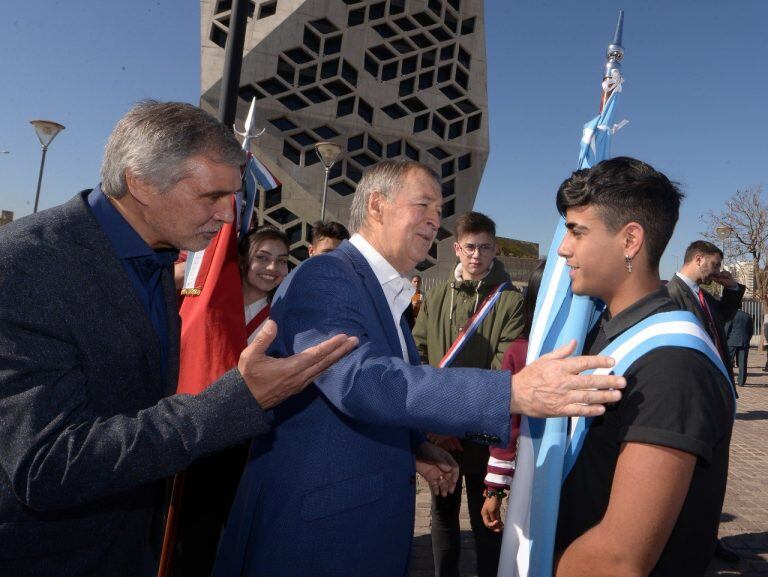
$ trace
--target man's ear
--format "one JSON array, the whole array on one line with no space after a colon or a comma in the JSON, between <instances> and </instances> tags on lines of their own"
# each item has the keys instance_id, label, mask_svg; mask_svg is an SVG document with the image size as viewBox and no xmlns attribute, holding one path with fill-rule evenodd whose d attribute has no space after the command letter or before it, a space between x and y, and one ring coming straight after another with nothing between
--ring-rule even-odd
<instances>
[{"instance_id":1,"label":"man's ear","mask_svg":"<svg viewBox=\"0 0 768 577\"><path fill-rule=\"evenodd\" d=\"M148 205L151 201L150 197L155 195L154 188L149 185L145 181L134 174L133 173L130 168L125 168L125 176L128 192L138 203L144 206Z\"/></svg>"},{"instance_id":2,"label":"man's ear","mask_svg":"<svg viewBox=\"0 0 768 577\"><path fill-rule=\"evenodd\" d=\"M635 258L645 244L645 232L642 226L636 222L631 222L623 227L622 233L625 255L631 258Z\"/></svg>"},{"instance_id":3,"label":"man's ear","mask_svg":"<svg viewBox=\"0 0 768 577\"><path fill-rule=\"evenodd\" d=\"M387 202L386 196L377 191L373 191L370 197L368 205L368 216L374 221L380 223L382 222L382 210L383 204Z\"/></svg>"}]
</instances>

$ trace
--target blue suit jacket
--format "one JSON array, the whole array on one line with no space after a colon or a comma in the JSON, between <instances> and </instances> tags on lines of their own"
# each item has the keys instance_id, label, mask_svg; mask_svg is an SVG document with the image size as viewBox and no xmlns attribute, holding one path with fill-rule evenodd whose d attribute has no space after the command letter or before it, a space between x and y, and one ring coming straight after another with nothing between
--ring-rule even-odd
<instances>
[{"instance_id":1,"label":"blue suit jacket","mask_svg":"<svg viewBox=\"0 0 768 577\"><path fill-rule=\"evenodd\" d=\"M415 486L414 446L423 439L418 430L458 435L481 433L508 439L510 372L469 369L437 369L404 362L396 329L379 281L359 251L346 241L337 251L307 260L282 283L270 313L280 332L271 350L279 357L299 352L334 334L345 333L360 338L359 347L324 373L313 385L276 408L273 433L254 440L213 575L326 576L360 575L389 577L406 574L413 527ZM419 356L405 321L401 322L411 362L418 363Z\"/></svg>"}]
</instances>

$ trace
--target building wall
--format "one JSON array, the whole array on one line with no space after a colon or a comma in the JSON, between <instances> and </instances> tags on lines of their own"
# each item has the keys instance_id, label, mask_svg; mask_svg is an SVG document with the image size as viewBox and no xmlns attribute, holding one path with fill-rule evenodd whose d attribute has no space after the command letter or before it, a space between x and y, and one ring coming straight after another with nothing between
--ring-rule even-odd
<instances>
[{"instance_id":1,"label":"building wall","mask_svg":"<svg viewBox=\"0 0 768 577\"><path fill-rule=\"evenodd\" d=\"M301 260L306 254L308 225L319 218L324 172L312 145L320 140L337 142L344 152L330 173L326 219L347 223L352 194L364 168L384 158L411 158L430 165L441 175L445 219L428 259L417 268L443 278L448 275L453 262L451 230L454 216L472 208L488 154L486 63L482 0L251 0L238 101L238 123L240 129L252 98L257 98L257 124L267 130L254 144L253 151L283 183L281 189L266 196L265 221L280 226L290 235L292 259ZM213 112L217 111L231 0L201 0L201 106Z\"/></svg>"},{"instance_id":2,"label":"building wall","mask_svg":"<svg viewBox=\"0 0 768 577\"><path fill-rule=\"evenodd\" d=\"M754 293L753 289L754 285L754 267L752 261L740 261L733 263L729 263L723 267L732 274L735 280L746 287L745 298L754 298Z\"/></svg>"}]
</instances>

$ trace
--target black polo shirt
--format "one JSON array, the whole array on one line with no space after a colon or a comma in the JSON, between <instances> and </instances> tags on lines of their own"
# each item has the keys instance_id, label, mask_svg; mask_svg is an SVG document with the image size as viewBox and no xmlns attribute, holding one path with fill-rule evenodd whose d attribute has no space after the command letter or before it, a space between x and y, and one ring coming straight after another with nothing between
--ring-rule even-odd
<instances>
[{"instance_id":1,"label":"black polo shirt","mask_svg":"<svg viewBox=\"0 0 768 577\"><path fill-rule=\"evenodd\" d=\"M706 356L695 350L677 347L659 347L638 358L625 373L627 384L620 402L608 408L604 415L593 420L578 458L562 489L556 543L557 554L601 520L607 508L617 461L622 443L639 442L669 447L694 454L697 460L691 484L680 514L659 560L650 576L693 577L704 574L714 549L727 478L730 436L733 422L734 400L728 381ZM678 309L668 295L665 287L648 295L611 319L606 311L588 338L585 350L595 355L622 333L650 315Z\"/></svg>"}]
</instances>

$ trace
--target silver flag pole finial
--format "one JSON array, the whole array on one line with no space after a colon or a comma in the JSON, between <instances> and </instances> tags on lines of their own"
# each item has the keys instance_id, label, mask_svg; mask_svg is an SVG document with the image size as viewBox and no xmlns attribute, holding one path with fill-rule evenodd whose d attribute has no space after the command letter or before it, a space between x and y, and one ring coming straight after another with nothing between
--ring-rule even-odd
<instances>
[{"instance_id":1,"label":"silver flag pole finial","mask_svg":"<svg viewBox=\"0 0 768 577\"><path fill-rule=\"evenodd\" d=\"M624 11L620 9L619 16L615 33L613 43L615 45L621 46L622 42L623 27Z\"/></svg>"},{"instance_id":2,"label":"silver flag pole finial","mask_svg":"<svg viewBox=\"0 0 768 577\"><path fill-rule=\"evenodd\" d=\"M606 56L607 60L605 68L604 78L610 78L613 70L621 70L621 65L620 63L624 55L624 49L622 45L624 11L620 9L617 25L612 43L607 47Z\"/></svg>"},{"instance_id":3,"label":"silver flag pole finial","mask_svg":"<svg viewBox=\"0 0 768 577\"><path fill-rule=\"evenodd\" d=\"M243 138L242 149L246 151L250 151L250 141L260 136L265 132L265 128L263 128L257 132L254 126L255 108L256 99L255 96L252 100L244 125L244 132L239 132L235 126L233 126L234 132Z\"/></svg>"}]
</instances>

